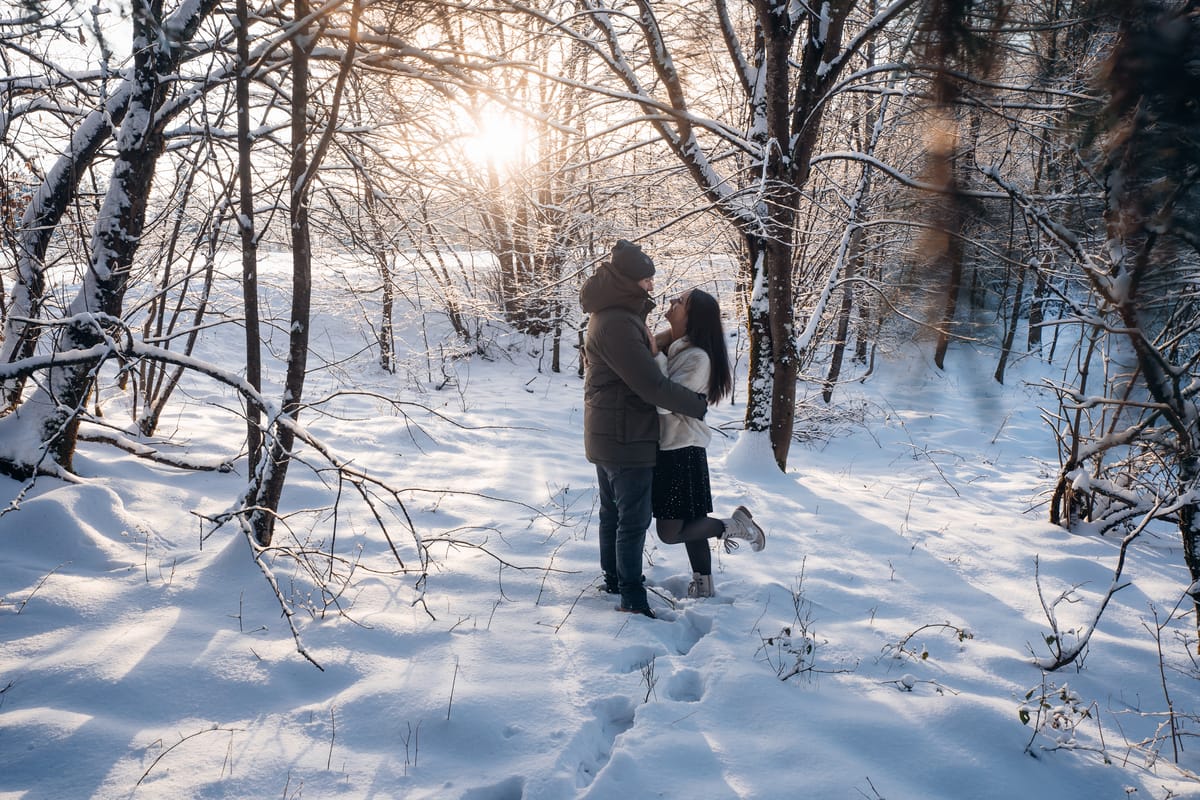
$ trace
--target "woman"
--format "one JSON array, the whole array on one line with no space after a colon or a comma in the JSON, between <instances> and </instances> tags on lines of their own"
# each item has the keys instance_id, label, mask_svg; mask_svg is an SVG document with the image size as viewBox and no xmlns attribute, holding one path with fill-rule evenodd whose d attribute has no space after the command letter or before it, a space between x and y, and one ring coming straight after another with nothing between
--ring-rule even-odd
<instances>
[{"instance_id":1,"label":"woman","mask_svg":"<svg viewBox=\"0 0 1200 800\"><path fill-rule=\"evenodd\" d=\"M653 506L658 536L666 544L684 543L694 575L688 587L688 597L710 597L714 595L709 539L722 539L728 553L735 549L739 540L749 541L752 551L761 551L765 545L765 535L744 506L738 506L728 520L709 517L712 507L706 450L712 434L705 422L660 408L660 437L653 487ZM667 347L667 352L655 355L661 369L672 380L706 395L710 406L731 392L732 377L717 300L710 294L694 288L671 300L665 316L671 329L658 334L656 344Z\"/></svg>"}]
</instances>

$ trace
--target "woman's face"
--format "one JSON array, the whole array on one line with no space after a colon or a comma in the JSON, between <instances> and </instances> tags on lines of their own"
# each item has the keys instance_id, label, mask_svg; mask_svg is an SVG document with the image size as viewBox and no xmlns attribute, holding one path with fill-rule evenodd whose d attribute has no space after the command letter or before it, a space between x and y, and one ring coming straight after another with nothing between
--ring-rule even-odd
<instances>
[{"instance_id":1,"label":"woman's face","mask_svg":"<svg viewBox=\"0 0 1200 800\"><path fill-rule=\"evenodd\" d=\"M688 314L688 303L691 293L691 289L674 298L670 299L668 308L665 315L673 330L682 331L686 329Z\"/></svg>"}]
</instances>

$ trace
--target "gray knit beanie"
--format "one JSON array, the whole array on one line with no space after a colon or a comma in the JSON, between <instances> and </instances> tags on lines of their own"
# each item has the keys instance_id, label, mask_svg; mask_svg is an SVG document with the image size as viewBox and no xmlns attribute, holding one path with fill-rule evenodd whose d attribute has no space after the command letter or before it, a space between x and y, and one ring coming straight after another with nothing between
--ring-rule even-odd
<instances>
[{"instance_id":1,"label":"gray knit beanie","mask_svg":"<svg viewBox=\"0 0 1200 800\"><path fill-rule=\"evenodd\" d=\"M612 251L611 262L613 268L621 274L635 281L651 277L655 274L655 267L651 258L637 245L623 239L617 242Z\"/></svg>"}]
</instances>

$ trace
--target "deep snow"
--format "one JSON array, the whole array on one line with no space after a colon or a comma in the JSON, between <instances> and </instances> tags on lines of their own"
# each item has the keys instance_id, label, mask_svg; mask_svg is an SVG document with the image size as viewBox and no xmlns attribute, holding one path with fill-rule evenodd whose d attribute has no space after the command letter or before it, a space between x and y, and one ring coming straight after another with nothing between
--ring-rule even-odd
<instances>
[{"instance_id":1,"label":"deep snow","mask_svg":"<svg viewBox=\"0 0 1200 800\"><path fill-rule=\"evenodd\" d=\"M310 429L361 468L399 487L417 531L430 545L433 560L422 605L414 574L403 574L361 503L332 512L335 478L293 465L284 543L335 544L345 588L327 608L296 560L271 561L282 592L297 603L301 639L323 672L300 656L269 586L237 530L205 523L235 501L245 476L167 469L93 443L81 446L78 486L40 480L0 523L0 798L460 798L464 800L685 798L1140 798L1200 797L1191 742L1174 765L1156 643L1146 627L1173 609L1187 583L1177 542L1167 530L1136 542L1126 579L1102 620L1081 668L1045 675L1033 664L1050 629L1038 597L1034 563L1047 599L1078 586L1059 610L1064 630L1084 624L1110 582L1118 541L1049 526L1043 503L1058 465L1035 387L1040 366L1030 358L1010 370L1008 386L991 383L992 354L957 347L944 374L927 363L919 344L883 360L867 381L839 388L833 408L810 403L787 474L776 471L763 438L738 431L741 402L714 409L710 461L718 512L745 502L769 533L764 553L716 554L718 598L682 600L688 576L684 551L647 540L646 570L659 621L619 614L598 591L594 473L581 454L581 381L573 370L553 375L533 343L495 328L489 354L428 365L417 328L407 328L409 360L395 376L380 372L363 346L361 327L332 279L320 292L324 318L313 341L330 365L315 377L311 397L352 384L381 394L335 397L304 418ZM166 425L196 456L235 455L241 440L235 400L210 382L196 381ZM1200 706L1196 667L1188 653L1189 616L1163 632L1167 689L1186 732ZM395 508L387 519L407 568L420 562ZM207 339L200 356L232 365L237 337ZM6 504L23 487L2 482Z\"/></svg>"}]
</instances>

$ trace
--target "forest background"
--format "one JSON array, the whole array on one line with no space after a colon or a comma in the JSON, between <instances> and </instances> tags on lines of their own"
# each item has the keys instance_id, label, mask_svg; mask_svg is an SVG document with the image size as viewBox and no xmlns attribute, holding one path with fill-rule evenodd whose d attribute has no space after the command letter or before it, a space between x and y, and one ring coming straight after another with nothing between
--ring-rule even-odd
<instances>
[{"instance_id":1,"label":"forest background","mask_svg":"<svg viewBox=\"0 0 1200 800\"><path fill-rule=\"evenodd\" d=\"M936 370L953 370L946 354L968 344L993 354L991 380L1002 384L1020 358L1047 364L1046 432L1059 461L1043 487L1050 524L1117 538L1122 550L1110 593L1120 589L1124 550L1147 531L1177 536L1186 573L1172 619L1194 646L1200 562L1200 415L1195 402L1198 313L1195 298L1200 22L1194 2L896 0L859 2L403 3L380 0L84 3L23 0L0 16L0 211L3 215L0 472L14 483L7 515L49 482L78 483L77 446L93 442L182 470L236 471L245 484L206 525L239 531L309 659L277 572L279 560L311 557L285 492L292 469L315 470L330 486L332 508L363 506L419 595L436 560L405 507L403 491L305 427L334 398L367 391L350 376L330 393L312 394L313 377L337 371L311 339L314 274L342 283L344 310L370 332L361 345L385 374L399 369L396 317L413 309L423 321L424 384L452 388L457 361L490 357L500 328L524 337L549 375L580 369L578 287L618 237L639 241L656 257L662 296L693 285L711 286L730 310L745 412L738 427L765 438L775 469L783 471L814 407L836 419L838 395L911 340L926 348ZM231 403L204 409L242 443L235 457L188 453L169 424L210 381L228 388ZM1092 628L1051 638L1048 672L1079 663ZM193 353L203 336L244 343L237 357L215 363ZM263 263L283 253L291 266L282 295L259 286ZM233 276L241 302L213 288ZM313 592L340 594L315 572ZM399 411L410 397L379 396Z\"/></svg>"}]
</instances>

